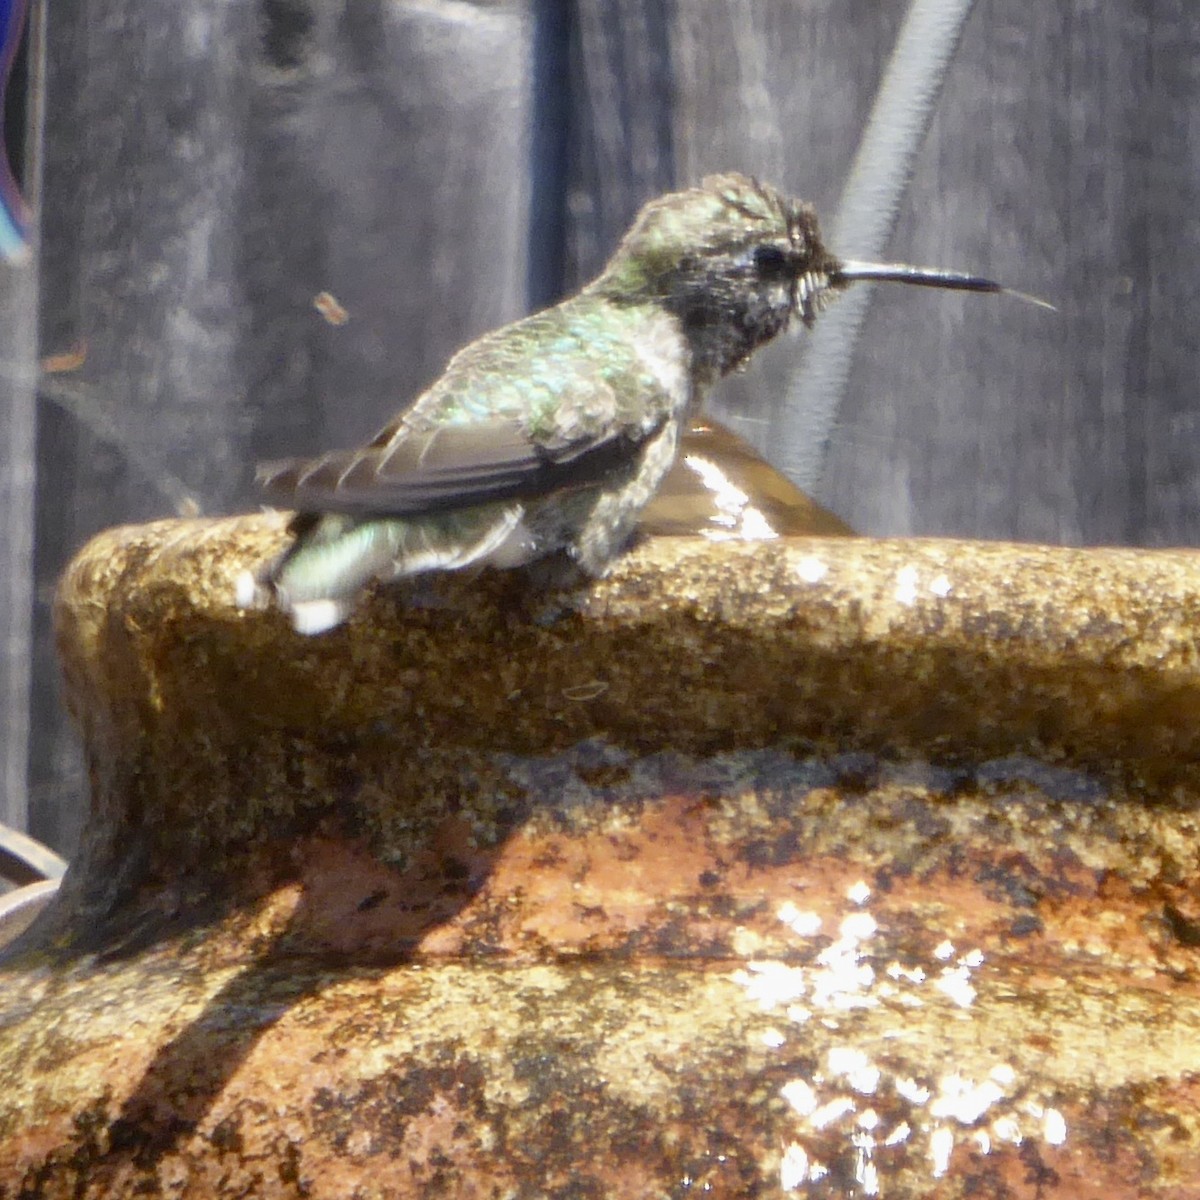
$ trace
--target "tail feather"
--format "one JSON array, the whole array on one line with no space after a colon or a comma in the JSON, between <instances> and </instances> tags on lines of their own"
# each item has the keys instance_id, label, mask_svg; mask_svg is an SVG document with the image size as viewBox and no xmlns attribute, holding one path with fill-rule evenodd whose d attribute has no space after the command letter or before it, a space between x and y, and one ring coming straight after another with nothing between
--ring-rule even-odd
<instances>
[{"instance_id":1,"label":"tail feather","mask_svg":"<svg viewBox=\"0 0 1200 1200\"><path fill-rule=\"evenodd\" d=\"M342 623L351 612L358 594L373 581L387 582L435 570L457 570L495 558L509 566L523 551L521 504L413 520L387 519L360 520L340 514L302 515L294 524L295 541L257 577L247 572L238 578L235 598L240 609L276 607L287 614L297 632L308 635L322 633Z\"/></svg>"}]
</instances>

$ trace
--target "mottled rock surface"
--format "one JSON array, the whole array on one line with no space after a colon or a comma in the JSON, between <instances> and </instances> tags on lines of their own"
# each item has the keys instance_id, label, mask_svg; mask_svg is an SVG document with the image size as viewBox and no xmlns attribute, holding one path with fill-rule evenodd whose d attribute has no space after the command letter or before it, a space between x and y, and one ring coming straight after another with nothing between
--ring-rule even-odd
<instances>
[{"instance_id":1,"label":"mottled rock surface","mask_svg":"<svg viewBox=\"0 0 1200 1200\"><path fill-rule=\"evenodd\" d=\"M69 695L89 747L94 802L82 851L57 900L0 964L0 1197L193 1197L1180 1196L1200 1193L1200 1021L1197 799L1200 794L1200 559L1187 552L1090 551L931 541L650 539L607 580L574 595L533 592L519 576L488 576L375 595L344 630L304 640L276 614L236 610L234 579L283 545L282 518L266 516L116 529L88 545L65 577L58 608Z\"/></svg>"}]
</instances>

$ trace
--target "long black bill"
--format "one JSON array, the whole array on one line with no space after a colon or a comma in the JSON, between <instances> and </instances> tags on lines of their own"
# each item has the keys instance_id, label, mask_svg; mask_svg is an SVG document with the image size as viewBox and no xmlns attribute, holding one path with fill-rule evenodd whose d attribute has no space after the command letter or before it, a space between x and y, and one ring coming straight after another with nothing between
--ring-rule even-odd
<instances>
[{"instance_id":1,"label":"long black bill","mask_svg":"<svg viewBox=\"0 0 1200 1200\"><path fill-rule=\"evenodd\" d=\"M1040 298L1008 287L983 277L935 268L925 268L901 263L889 264L860 262L851 260L842 262L829 272L830 282L880 281L976 292L1004 294L1055 312L1055 306Z\"/></svg>"}]
</instances>

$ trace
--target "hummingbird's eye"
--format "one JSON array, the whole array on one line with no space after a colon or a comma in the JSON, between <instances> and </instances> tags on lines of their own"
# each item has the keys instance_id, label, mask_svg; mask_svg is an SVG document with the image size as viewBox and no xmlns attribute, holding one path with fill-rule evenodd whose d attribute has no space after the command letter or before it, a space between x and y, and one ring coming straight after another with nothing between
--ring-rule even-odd
<instances>
[{"instance_id":1,"label":"hummingbird's eye","mask_svg":"<svg viewBox=\"0 0 1200 1200\"><path fill-rule=\"evenodd\" d=\"M757 246L753 253L754 264L759 276L766 278L777 278L790 275L791 271L788 256L778 245L769 244Z\"/></svg>"}]
</instances>

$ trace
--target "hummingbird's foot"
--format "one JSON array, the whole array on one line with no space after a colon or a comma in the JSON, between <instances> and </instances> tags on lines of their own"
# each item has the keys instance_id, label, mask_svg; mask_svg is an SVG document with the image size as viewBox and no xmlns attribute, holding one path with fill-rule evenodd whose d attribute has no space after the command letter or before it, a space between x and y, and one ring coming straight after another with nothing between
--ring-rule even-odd
<instances>
[{"instance_id":1,"label":"hummingbird's foot","mask_svg":"<svg viewBox=\"0 0 1200 1200\"><path fill-rule=\"evenodd\" d=\"M595 577L565 553L558 553L537 560L519 569L527 590L526 604L530 622L541 628L551 627L575 612L580 598Z\"/></svg>"},{"instance_id":2,"label":"hummingbird's foot","mask_svg":"<svg viewBox=\"0 0 1200 1200\"><path fill-rule=\"evenodd\" d=\"M595 576L583 568L580 564L565 553L557 553L536 560L519 568L531 591L538 593L556 593L577 591L587 586Z\"/></svg>"}]
</instances>

